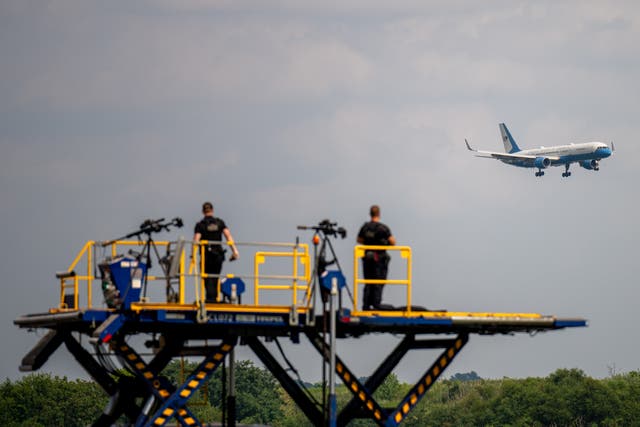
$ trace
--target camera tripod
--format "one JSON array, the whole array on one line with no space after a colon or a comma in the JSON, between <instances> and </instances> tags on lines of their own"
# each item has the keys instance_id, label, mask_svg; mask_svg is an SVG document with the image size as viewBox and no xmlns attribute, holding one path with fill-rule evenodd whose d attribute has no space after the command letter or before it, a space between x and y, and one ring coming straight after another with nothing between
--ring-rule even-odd
<instances>
[{"instance_id":1,"label":"camera tripod","mask_svg":"<svg viewBox=\"0 0 640 427\"><path fill-rule=\"evenodd\" d=\"M151 250L153 249L160 266L167 281L166 293L168 301L174 299L176 293L171 287L169 275L169 266L171 262L168 255L165 257L161 257L156 244L151 234L160 232L164 230L169 231L172 226L179 228L183 227L183 222L181 218L177 217L173 219L165 222L165 218L161 218L156 220L147 219L140 225L139 230L130 233L117 239L102 243L102 247L108 246L120 240L128 239L133 237L137 237L139 241L143 240L141 236L146 235L142 249L139 253L130 250L129 253L135 256L137 262L145 261L147 268L147 274L144 275L143 284L143 298L146 298L148 281L148 272L152 266Z\"/></svg>"},{"instance_id":2,"label":"camera tripod","mask_svg":"<svg viewBox=\"0 0 640 427\"><path fill-rule=\"evenodd\" d=\"M323 303L326 303L328 295L328 290L325 290L319 285L322 274L326 271L327 267L335 264L338 270L342 273L342 269L340 265L332 243L330 237L335 237L346 238L347 232L343 227L338 227L336 222L330 222L327 218L314 226L296 226L300 230L315 230L313 238L314 248L314 266L312 284L312 289L315 296L316 287L320 287L321 295ZM327 250L333 259L327 260ZM351 293L347 287L347 291L352 301L353 299ZM340 307L341 305L341 294L340 296Z\"/></svg>"},{"instance_id":3,"label":"camera tripod","mask_svg":"<svg viewBox=\"0 0 640 427\"><path fill-rule=\"evenodd\" d=\"M338 291L336 286L332 286L332 289L327 289L321 285L321 278L328 266L335 264L342 276L342 270L330 238L339 236L343 239L346 238L346 230L342 227L337 227L337 223L324 220L315 226L298 226L298 230L314 230L313 242L314 246L314 266L312 282L312 290L313 296L312 306L315 306L315 290L319 287L323 305L323 318L322 339L323 345L327 345L330 350L329 360L323 358L322 369L322 391L323 425L335 425L336 415L335 375L328 375L327 364L329 364L329 372L335 372L336 330L336 308L335 299L336 293L338 298L338 307L342 307L342 294ZM329 343L327 343L327 321L331 322L329 328ZM329 381L329 404L327 404L327 377ZM353 303L353 297L348 287L345 287ZM327 261L327 250L333 259Z\"/></svg>"}]
</instances>

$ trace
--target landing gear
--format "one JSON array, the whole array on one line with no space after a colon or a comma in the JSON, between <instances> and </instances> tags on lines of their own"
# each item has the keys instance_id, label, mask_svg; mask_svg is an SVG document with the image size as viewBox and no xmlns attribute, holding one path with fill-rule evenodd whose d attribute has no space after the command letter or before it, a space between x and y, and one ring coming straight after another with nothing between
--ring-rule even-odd
<instances>
[{"instance_id":1,"label":"landing gear","mask_svg":"<svg viewBox=\"0 0 640 427\"><path fill-rule=\"evenodd\" d=\"M539 177L544 176L545 172L541 170L540 170L534 174L536 175L534 176Z\"/></svg>"},{"instance_id":2,"label":"landing gear","mask_svg":"<svg viewBox=\"0 0 640 427\"><path fill-rule=\"evenodd\" d=\"M571 172L569 172L569 170L570 164L568 163L566 164L565 165L565 171L566 172L562 173L562 177L567 177L571 176Z\"/></svg>"}]
</instances>

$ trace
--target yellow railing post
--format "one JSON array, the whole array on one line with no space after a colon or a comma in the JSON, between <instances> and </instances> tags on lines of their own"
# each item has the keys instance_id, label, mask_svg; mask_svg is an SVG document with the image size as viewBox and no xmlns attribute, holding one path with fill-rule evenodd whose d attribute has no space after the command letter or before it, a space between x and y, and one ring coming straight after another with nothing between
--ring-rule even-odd
<instances>
[{"instance_id":1,"label":"yellow railing post","mask_svg":"<svg viewBox=\"0 0 640 427\"><path fill-rule=\"evenodd\" d=\"M207 275L207 274L204 270L205 263L204 256L204 246L202 242L199 243L200 263L200 291L201 299L202 301L206 301L205 285L205 279Z\"/></svg>"},{"instance_id":2,"label":"yellow railing post","mask_svg":"<svg viewBox=\"0 0 640 427\"><path fill-rule=\"evenodd\" d=\"M87 257L88 258L87 263L87 278L88 276L87 284L87 288L88 308L92 308L92 287L93 279L92 265L94 242L91 242L91 244L88 248Z\"/></svg>"},{"instance_id":3,"label":"yellow railing post","mask_svg":"<svg viewBox=\"0 0 640 427\"><path fill-rule=\"evenodd\" d=\"M297 283L298 261L299 263L298 256L298 248L296 244L296 247L295 245L292 252L293 254L292 259L293 257L293 284L292 282L293 290L293 306L297 306Z\"/></svg>"},{"instance_id":4,"label":"yellow railing post","mask_svg":"<svg viewBox=\"0 0 640 427\"><path fill-rule=\"evenodd\" d=\"M407 310L406 308L407 313L410 313L412 304L411 300L412 290L412 262L411 249L408 248L400 250L401 257L407 260Z\"/></svg>"},{"instance_id":5,"label":"yellow railing post","mask_svg":"<svg viewBox=\"0 0 640 427\"><path fill-rule=\"evenodd\" d=\"M184 304L185 298L185 259L186 257L185 250L182 250L180 255L179 278L179 304Z\"/></svg>"},{"instance_id":6,"label":"yellow railing post","mask_svg":"<svg viewBox=\"0 0 640 427\"><path fill-rule=\"evenodd\" d=\"M353 268L354 276L354 281L353 279L354 287L353 291L354 293L354 299L353 303L354 303L353 311L357 311L358 297L358 286L361 282L359 278L358 270L359 260L361 258L364 256L364 250L358 245L354 247L354 264Z\"/></svg>"},{"instance_id":7,"label":"yellow railing post","mask_svg":"<svg viewBox=\"0 0 640 427\"><path fill-rule=\"evenodd\" d=\"M260 285L259 280L259 268L260 264L264 263L265 259L261 252L257 252L254 256L254 304L259 306L259 289Z\"/></svg>"},{"instance_id":8,"label":"yellow railing post","mask_svg":"<svg viewBox=\"0 0 640 427\"><path fill-rule=\"evenodd\" d=\"M79 286L79 278L76 274L74 277L74 305L73 309L77 310L79 306L79 294L78 290Z\"/></svg>"}]
</instances>

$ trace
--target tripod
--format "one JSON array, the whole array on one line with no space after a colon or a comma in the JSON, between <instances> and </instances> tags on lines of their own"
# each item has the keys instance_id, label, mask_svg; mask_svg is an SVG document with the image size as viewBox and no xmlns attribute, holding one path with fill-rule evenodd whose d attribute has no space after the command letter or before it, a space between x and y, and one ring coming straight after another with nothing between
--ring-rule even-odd
<instances>
[{"instance_id":1,"label":"tripod","mask_svg":"<svg viewBox=\"0 0 640 427\"><path fill-rule=\"evenodd\" d=\"M314 248L314 266L312 283L313 303L315 307L315 290L319 287L323 304L323 318L322 341L326 345L327 329L327 318L330 317L331 327L330 340L331 356L329 361L330 367L330 386L329 399L331 403L327 406L327 361L323 359L322 368L323 386L322 391L323 425L335 425L335 413L334 409L336 400L335 393L335 341L336 337L335 324L336 319L334 295L330 295L336 289L326 289L320 285L322 276L328 266L335 264L342 275L342 270L330 238L339 236L343 239L346 238L346 230L342 227L337 227L337 223L324 220L315 226L298 226L298 230L306 230L310 229L315 231L313 238ZM338 292L338 307L342 307L342 294ZM327 261L327 250L333 259ZM353 303L353 297L347 286L349 296ZM329 302L329 310L327 310L327 302Z\"/></svg>"},{"instance_id":2,"label":"tripod","mask_svg":"<svg viewBox=\"0 0 640 427\"><path fill-rule=\"evenodd\" d=\"M319 285L321 276L325 272L327 267L335 264L341 273L342 270L330 238L339 236L343 239L346 238L347 232L343 227L337 227L337 222L330 222L327 218L314 226L296 226L300 230L314 230L315 232L313 239L314 247L314 266L312 284L312 291L315 295L315 290ZM320 289L323 302L326 304L327 294L322 288ZM332 258L329 262L327 259L327 249ZM350 298L353 302L353 298L349 289L346 288ZM318 251L318 245L320 245L320 249Z\"/></svg>"},{"instance_id":3,"label":"tripod","mask_svg":"<svg viewBox=\"0 0 640 427\"><path fill-rule=\"evenodd\" d=\"M147 219L140 225L139 230L130 233L117 239L102 243L102 247L108 246L118 241L134 237L138 237L139 241L144 240L140 237L146 234L145 242L141 252L137 253L131 250L128 252L135 256L137 261L140 262L144 259L147 267L147 274L144 275L143 284L143 298L146 298L148 281L148 272L152 266L152 260L151 253L152 247L164 275L167 279L167 285L166 290L167 300L174 298L175 293L170 284L169 277L169 265L172 263L166 258L161 257L152 236L153 233L157 233L164 230L169 231L172 226L179 228L183 226L183 222L181 218L177 217L170 221L166 221L162 218L155 220Z\"/></svg>"}]
</instances>

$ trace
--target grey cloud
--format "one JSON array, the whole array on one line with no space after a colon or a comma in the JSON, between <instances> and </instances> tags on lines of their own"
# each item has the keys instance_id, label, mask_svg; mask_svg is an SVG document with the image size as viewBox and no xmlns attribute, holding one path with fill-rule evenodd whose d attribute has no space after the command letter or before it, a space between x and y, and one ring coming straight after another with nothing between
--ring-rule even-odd
<instances>
[{"instance_id":1,"label":"grey cloud","mask_svg":"<svg viewBox=\"0 0 640 427\"><path fill-rule=\"evenodd\" d=\"M145 217L182 216L188 225L178 233L189 236L201 203L209 198L240 240L294 240L297 226L330 217L348 228L350 236L336 246L349 271L354 233L364 220L370 203L378 203L399 241L414 248L414 302L430 307L458 310L532 311L590 318L591 328L536 337L491 337L474 339L472 348L453 369L497 377L543 375L561 366L583 368L591 375L604 376L612 356L598 348L619 348L615 361L622 371L637 369L635 343L622 340L621 325L633 324L633 311L638 207L634 197L640 151L635 143L638 110L636 4L632 3L538 2L534 4L445 2L334 2L329 4L206 2L83 3L52 1L40 6L14 1L0 5L0 112L0 215L3 220L0 266L8 291L3 303L3 338L15 344L0 369L2 376L16 377L18 360L36 339L12 326L13 317L53 306L58 292L52 272L63 269L86 239L114 238L136 227ZM478 148L500 150L497 122L507 122L519 143L528 147L596 139L615 141L617 150L597 174L577 168L570 180L562 180L558 168L537 180L532 172L473 157L463 145L466 137ZM362 351L364 341L341 343L343 356L376 363ZM423 362L415 359L402 368L405 379ZM56 360L44 368L77 373ZM388 297L400 303L401 297L390 291ZM317 365L302 367L311 376Z\"/></svg>"}]
</instances>

